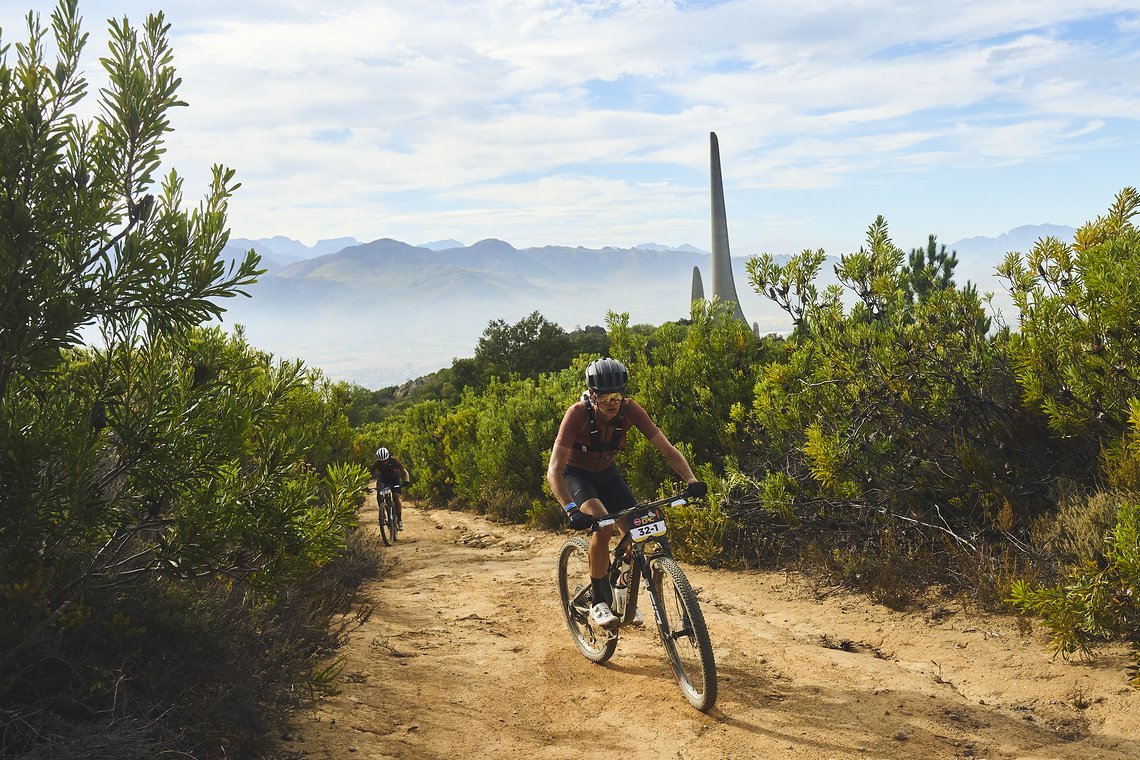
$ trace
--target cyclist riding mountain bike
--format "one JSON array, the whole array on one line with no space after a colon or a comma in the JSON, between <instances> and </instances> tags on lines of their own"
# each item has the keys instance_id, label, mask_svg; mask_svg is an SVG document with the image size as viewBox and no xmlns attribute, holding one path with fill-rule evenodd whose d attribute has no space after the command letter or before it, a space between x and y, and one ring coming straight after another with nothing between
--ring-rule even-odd
<instances>
[{"instance_id":1,"label":"cyclist riding mountain bike","mask_svg":"<svg viewBox=\"0 0 1140 760\"><path fill-rule=\"evenodd\" d=\"M392 497L394 501L398 529L403 530L402 517L402 509L400 495L400 484L408 482L410 478L409 472L397 457L393 456L387 448L381 447L376 452L374 461L370 467L370 472L375 479L377 490L386 486L392 487Z\"/></svg>"},{"instance_id":2,"label":"cyclist riding mountain bike","mask_svg":"<svg viewBox=\"0 0 1140 760\"><path fill-rule=\"evenodd\" d=\"M627 368L614 358L605 357L592 362L586 369L587 392L565 412L551 455L546 478L554 495L563 505L572 528L582 529L590 527L594 519L633 506L636 499L614 463L615 454L624 446L629 428L636 427L661 454L672 469L688 484L689 496L703 496L708 489L694 475L684 455L676 449L639 404L625 395L629 379ZM612 610L611 588L607 577L609 544L613 529L606 526L589 537L588 557L593 603L590 613L595 623L604 627L616 626L618 619Z\"/></svg>"}]
</instances>

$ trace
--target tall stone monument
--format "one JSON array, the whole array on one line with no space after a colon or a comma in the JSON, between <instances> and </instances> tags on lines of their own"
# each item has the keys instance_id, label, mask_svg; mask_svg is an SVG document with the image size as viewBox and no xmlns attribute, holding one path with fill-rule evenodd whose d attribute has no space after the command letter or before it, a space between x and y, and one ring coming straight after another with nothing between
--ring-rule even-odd
<instances>
[{"instance_id":1,"label":"tall stone monument","mask_svg":"<svg viewBox=\"0 0 1140 760\"><path fill-rule=\"evenodd\" d=\"M714 132L710 133L711 193L712 259L712 272L711 297L734 303L734 316L747 324L740 305L734 283L729 245L727 219L724 198L718 138Z\"/></svg>"}]
</instances>

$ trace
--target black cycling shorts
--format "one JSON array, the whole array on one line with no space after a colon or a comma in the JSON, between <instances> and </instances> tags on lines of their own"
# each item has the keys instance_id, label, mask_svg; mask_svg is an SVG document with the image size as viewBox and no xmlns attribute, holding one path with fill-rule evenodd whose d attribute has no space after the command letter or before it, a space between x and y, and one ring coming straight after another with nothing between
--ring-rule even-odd
<instances>
[{"instance_id":1,"label":"black cycling shorts","mask_svg":"<svg viewBox=\"0 0 1140 760\"><path fill-rule=\"evenodd\" d=\"M599 472L594 472L568 466L563 469L564 481L574 502L579 505L591 498L599 498L609 513L620 511L636 504L636 500L631 490L618 471L616 465L612 464L607 468Z\"/></svg>"}]
</instances>

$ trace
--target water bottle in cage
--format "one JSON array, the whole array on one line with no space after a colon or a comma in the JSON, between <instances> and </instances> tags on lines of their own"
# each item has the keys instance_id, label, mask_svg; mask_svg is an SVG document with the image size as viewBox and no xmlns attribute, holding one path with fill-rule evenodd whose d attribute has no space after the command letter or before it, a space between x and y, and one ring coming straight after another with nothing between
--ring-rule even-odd
<instances>
[{"instance_id":1,"label":"water bottle in cage","mask_svg":"<svg viewBox=\"0 0 1140 760\"><path fill-rule=\"evenodd\" d=\"M623 614L629 597L630 589L630 585L632 578L632 569L628 561L623 559L617 570L616 577L613 583L614 591L614 612L619 616Z\"/></svg>"}]
</instances>

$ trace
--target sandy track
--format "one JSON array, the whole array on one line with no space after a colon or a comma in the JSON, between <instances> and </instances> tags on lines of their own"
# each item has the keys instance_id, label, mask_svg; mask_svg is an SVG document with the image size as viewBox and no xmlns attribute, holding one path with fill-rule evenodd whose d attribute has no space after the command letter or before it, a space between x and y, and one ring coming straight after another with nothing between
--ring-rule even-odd
<instances>
[{"instance_id":1,"label":"sandy track","mask_svg":"<svg viewBox=\"0 0 1140 760\"><path fill-rule=\"evenodd\" d=\"M720 697L708 716L692 709L681 694L650 627L624 630L616 655L606 666L591 665L574 648L559 611L554 567L563 536L494 523L469 514L405 508L405 532L390 552L395 569L371 590L378 606L341 654L347 659L340 692L302 714L286 737L285 748L306 758L577 758L603 750L636 758L1061 758L1140 759L1140 694L1124 684L1125 648L1110 648L1091 664L1052 660L1041 631L1023 632L1013 617L972 615L950 605L933 605L918 613L897 613L845 592L820 595L794 575L685 568L699 595L717 655ZM375 503L361 517L374 525Z\"/></svg>"}]
</instances>

